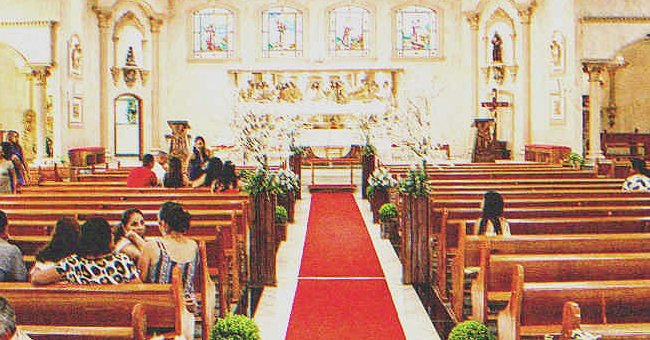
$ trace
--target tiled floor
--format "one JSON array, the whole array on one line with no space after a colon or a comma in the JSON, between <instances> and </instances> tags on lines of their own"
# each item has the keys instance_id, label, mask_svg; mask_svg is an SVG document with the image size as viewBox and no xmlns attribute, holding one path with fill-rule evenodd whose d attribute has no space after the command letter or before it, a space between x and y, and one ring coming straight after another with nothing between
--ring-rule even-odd
<instances>
[{"instance_id":1,"label":"tiled floor","mask_svg":"<svg viewBox=\"0 0 650 340\"><path fill-rule=\"evenodd\" d=\"M306 232L306 227L310 203L310 196L305 185L303 185L303 199L297 201L295 223L289 225L287 239L279 248L277 260L277 273L278 283L277 287L267 287L264 291L254 318L261 330L262 339L267 340L284 339L292 307ZM401 323L404 329L407 339L440 339L427 315L414 290L410 285L401 285L401 265L389 242L380 238L379 225L372 223L372 215L367 201L361 199L360 188L355 194L359 206L384 272ZM350 184L350 169L315 169L315 175L317 184L331 183ZM311 170L303 169L303 184L311 182ZM354 183L358 185L360 181L360 169L355 169L353 175Z\"/></svg>"}]
</instances>

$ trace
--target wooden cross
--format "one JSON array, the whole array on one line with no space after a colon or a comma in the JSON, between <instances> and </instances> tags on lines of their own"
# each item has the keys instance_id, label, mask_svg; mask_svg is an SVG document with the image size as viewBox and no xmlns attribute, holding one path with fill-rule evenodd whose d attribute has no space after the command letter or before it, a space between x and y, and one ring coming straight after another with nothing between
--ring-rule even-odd
<instances>
[{"instance_id":1,"label":"wooden cross","mask_svg":"<svg viewBox=\"0 0 650 340\"><path fill-rule=\"evenodd\" d=\"M484 107L488 108L488 109L495 119L494 132L494 139L496 142L496 136L497 126L496 128L497 120L496 122L498 108L506 107L510 107L510 103L506 102L502 102L498 101L498 92L494 87L492 90L492 96L493 94L491 101L487 102L482 102L480 107Z\"/></svg>"}]
</instances>

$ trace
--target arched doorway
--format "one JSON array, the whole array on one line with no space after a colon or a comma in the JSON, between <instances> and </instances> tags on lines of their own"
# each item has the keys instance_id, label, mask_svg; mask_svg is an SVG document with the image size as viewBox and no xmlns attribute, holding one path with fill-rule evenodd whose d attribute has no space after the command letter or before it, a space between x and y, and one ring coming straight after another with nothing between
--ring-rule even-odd
<instances>
[{"instance_id":1,"label":"arched doorway","mask_svg":"<svg viewBox=\"0 0 650 340\"><path fill-rule=\"evenodd\" d=\"M123 94L114 99L114 143L115 147L114 154L117 156L136 156L141 157L143 153L142 147L143 143L142 126L142 100L137 96L130 94Z\"/></svg>"},{"instance_id":2,"label":"arched doorway","mask_svg":"<svg viewBox=\"0 0 650 340\"><path fill-rule=\"evenodd\" d=\"M0 130L0 137L4 137L2 132L10 130L14 130L19 132L21 136L21 142L27 159L30 160L34 158L35 154L35 135L29 134L34 131L29 124L29 131L25 131L26 121L25 117L27 113L31 113L31 121L33 121L33 113L30 109L30 85L29 76L31 72L26 60L21 54L11 47L0 43L0 90Z\"/></svg>"}]
</instances>

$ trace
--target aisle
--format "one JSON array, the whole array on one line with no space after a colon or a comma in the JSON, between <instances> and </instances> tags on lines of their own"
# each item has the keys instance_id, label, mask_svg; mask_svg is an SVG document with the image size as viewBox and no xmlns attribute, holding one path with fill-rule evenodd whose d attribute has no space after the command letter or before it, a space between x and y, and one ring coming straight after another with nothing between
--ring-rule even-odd
<instances>
[{"instance_id":1,"label":"aisle","mask_svg":"<svg viewBox=\"0 0 650 340\"><path fill-rule=\"evenodd\" d=\"M306 339L315 336L320 339L405 339L385 278L362 217L352 194L346 193L314 193L312 197L305 244L297 289L287 333L287 339Z\"/></svg>"}]
</instances>

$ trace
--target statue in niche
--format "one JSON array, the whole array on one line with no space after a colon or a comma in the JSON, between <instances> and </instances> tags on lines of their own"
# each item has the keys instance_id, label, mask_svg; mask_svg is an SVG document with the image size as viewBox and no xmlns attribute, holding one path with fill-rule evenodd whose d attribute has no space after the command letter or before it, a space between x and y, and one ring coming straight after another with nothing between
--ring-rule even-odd
<instances>
[{"instance_id":1,"label":"statue in niche","mask_svg":"<svg viewBox=\"0 0 650 340\"><path fill-rule=\"evenodd\" d=\"M503 63L503 49L503 41L498 32L495 32L495 33L491 41L492 47L492 59L493 63Z\"/></svg>"},{"instance_id":2,"label":"statue in niche","mask_svg":"<svg viewBox=\"0 0 650 340\"><path fill-rule=\"evenodd\" d=\"M380 101L387 102L392 104L393 102L393 95L391 86L389 81L384 81L383 85L382 86L378 91L377 96Z\"/></svg>"},{"instance_id":3,"label":"statue in niche","mask_svg":"<svg viewBox=\"0 0 650 340\"><path fill-rule=\"evenodd\" d=\"M127 53L126 60L126 66L137 66L135 59L133 48L132 46L129 46Z\"/></svg>"},{"instance_id":4,"label":"statue in niche","mask_svg":"<svg viewBox=\"0 0 650 340\"><path fill-rule=\"evenodd\" d=\"M348 98L343 82L339 79L335 78L330 80L330 84L328 93L331 100L332 100L339 104L344 104L348 102Z\"/></svg>"},{"instance_id":5,"label":"statue in niche","mask_svg":"<svg viewBox=\"0 0 650 340\"><path fill-rule=\"evenodd\" d=\"M321 87L321 82L317 80L314 80L309 87L306 92L306 96L307 100L314 101L320 101L325 98L325 95Z\"/></svg>"},{"instance_id":6,"label":"statue in niche","mask_svg":"<svg viewBox=\"0 0 650 340\"><path fill-rule=\"evenodd\" d=\"M82 51L80 43L76 42L73 46L71 50L71 69L73 74L80 74L81 72L82 58Z\"/></svg>"},{"instance_id":7,"label":"statue in niche","mask_svg":"<svg viewBox=\"0 0 650 340\"><path fill-rule=\"evenodd\" d=\"M555 67L561 67L562 55L562 48L558 41L554 39L551 44L550 46L551 58L552 62Z\"/></svg>"}]
</instances>

